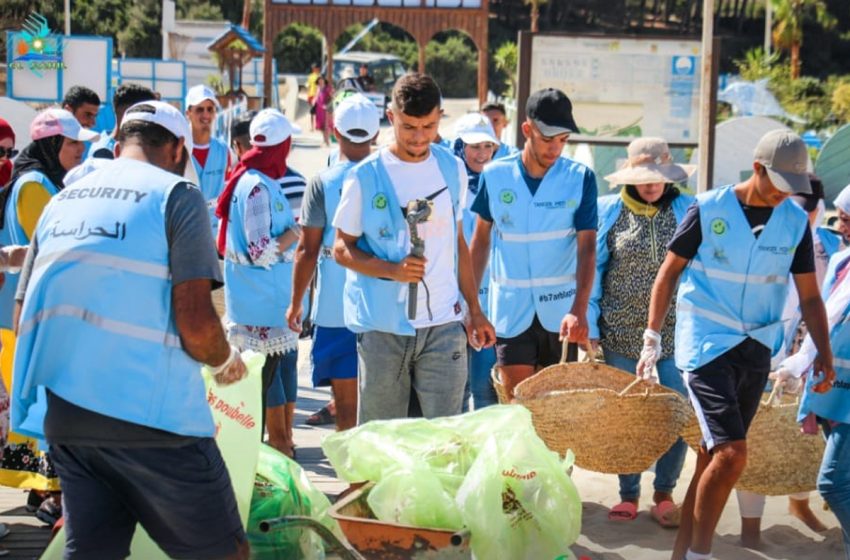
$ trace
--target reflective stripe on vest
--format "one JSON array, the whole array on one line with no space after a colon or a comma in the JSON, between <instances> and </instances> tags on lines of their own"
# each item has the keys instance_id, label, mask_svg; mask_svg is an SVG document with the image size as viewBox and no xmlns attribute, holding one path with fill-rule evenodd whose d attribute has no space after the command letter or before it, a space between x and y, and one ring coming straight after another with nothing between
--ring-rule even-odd
<instances>
[{"instance_id":1,"label":"reflective stripe on vest","mask_svg":"<svg viewBox=\"0 0 850 560\"><path fill-rule=\"evenodd\" d=\"M574 225L574 215L581 203L586 166L565 158L559 158L547 172L533 197L522 175L520 153L488 164L482 174L482 183L487 190L490 211L493 221L489 282L489 315L499 337L515 337L528 328L536 315L545 329L558 333L563 316L570 311L576 292L577 237Z\"/></svg>"},{"instance_id":2,"label":"reflective stripe on vest","mask_svg":"<svg viewBox=\"0 0 850 560\"><path fill-rule=\"evenodd\" d=\"M208 438L215 432L198 363L183 350L173 314L168 241L166 233L166 204L174 186L185 180L144 162L120 158L110 165L88 174L55 196L45 209L35 234L39 249L23 304L14 370L12 421L16 431L34 437L42 437L45 389L78 406L103 415L173 433ZM135 196L113 198L116 183Z\"/></svg>"},{"instance_id":3,"label":"reflective stripe on vest","mask_svg":"<svg viewBox=\"0 0 850 560\"><path fill-rule=\"evenodd\" d=\"M364 203L362 207L363 233L357 243L364 252L390 262L399 262L406 256L409 233L394 188L378 151L358 164L351 171L357 175L363 201L373 201L379 194L384 196L386 204L379 205ZM406 302L408 293L406 285L398 282L370 277L347 269L344 293L344 316L346 328L354 332L380 331L401 335L415 335L415 330L407 318ZM453 211L452 224L452 240L457 237L457 217L460 211L458 206L460 187L458 173L459 161L451 152L433 143L430 148L450 194ZM457 268L457 252L455 248L455 266Z\"/></svg>"},{"instance_id":4,"label":"reflective stripe on vest","mask_svg":"<svg viewBox=\"0 0 850 560\"><path fill-rule=\"evenodd\" d=\"M264 185L270 202L271 226L269 233L272 242L296 223L290 206L277 181L255 170L248 170L238 181L231 201L230 222L227 228L227 247L224 270L225 282L225 300L229 319L240 325L272 327L286 327L285 313L288 306L291 292L293 262L282 257L268 268L255 265L249 254L248 241L244 231L248 198L255 186Z\"/></svg>"},{"instance_id":5,"label":"reflective stripe on vest","mask_svg":"<svg viewBox=\"0 0 850 560\"><path fill-rule=\"evenodd\" d=\"M684 371L692 371L715 359L749 337L759 342L775 353L781 345L783 333L781 318L788 291L788 276L795 251L808 225L806 213L789 200L776 206L758 238L754 236L737 196L731 187L724 187L701 195L698 199L702 240L696 255L684 272L677 298L675 354L677 367Z\"/></svg>"}]
</instances>

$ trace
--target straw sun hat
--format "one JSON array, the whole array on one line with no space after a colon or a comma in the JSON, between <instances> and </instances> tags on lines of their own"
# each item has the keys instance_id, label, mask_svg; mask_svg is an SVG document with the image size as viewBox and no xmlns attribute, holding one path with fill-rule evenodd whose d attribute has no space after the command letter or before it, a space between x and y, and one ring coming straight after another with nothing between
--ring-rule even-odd
<instances>
[{"instance_id":1,"label":"straw sun hat","mask_svg":"<svg viewBox=\"0 0 850 560\"><path fill-rule=\"evenodd\" d=\"M616 185L634 185L656 183L677 183L686 181L696 170L695 165L673 163L672 156L666 141L660 138L644 137L632 141L627 148L628 158L619 170L605 177L612 187Z\"/></svg>"}]
</instances>

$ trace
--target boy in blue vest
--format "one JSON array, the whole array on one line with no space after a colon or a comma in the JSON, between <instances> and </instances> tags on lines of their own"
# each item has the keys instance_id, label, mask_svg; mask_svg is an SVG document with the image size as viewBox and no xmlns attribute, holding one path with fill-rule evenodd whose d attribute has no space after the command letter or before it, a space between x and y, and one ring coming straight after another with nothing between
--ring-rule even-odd
<instances>
[{"instance_id":1,"label":"boy in blue vest","mask_svg":"<svg viewBox=\"0 0 850 560\"><path fill-rule=\"evenodd\" d=\"M335 412L335 421L338 431L356 426L357 398L357 351L355 334L346 328L342 308L342 297L345 281L345 270L333 260L332 254L335 232L331 223L341 196L342 186L347 173L354 165L371 154L371 141L377 136L380 126L377 107L362 94L354 94L341 101L334 110L334 133L339 145L341 160L312 179L306 191L301 211L302 234L296 249L291 301L286 315L291 330L301 332L302 301L318 264L317 288L314 298L312 319L315 326L312 350L313 386L331 385Z\"/></svg>"},{"instance_id":2,"label":"boy in blue vest","mask_svg":"<svg viewBox=\"0 0 850 560\"><path fill-rule=\"evenodd\" d=\"M17 432L46 439L62 486L66 535L65 558L126 558L138 523L171 558L248 558L248 549L228 473L213 437L215 430L198 364L208 364L219 384L234 383L247 373L237 350L228 343L211 299L210 288L222 280L203 198L197 188L179 175L190 160L191 138L187 120L169 104L153 100L129 108L119 133L119 158L68 186L48 203L33 237L17 293L18 338L12 423Z\"/></svg>"},{"instance_id":3,"label":"boy in blue vest","mask_svg":"<svg viewBox=\"0 0 850 560\"><path fill-rule=\"evenodd\" d=\"M115 159L114 148L116 144L116 138L119 131L125 111L130 107L142 101L157 100L156 94L148 88L138 84L128 83L118 86L115 90L112 101L115 118L115 126L111 134L101 134L100 138L92 144L88 154L89 158Z\"/></svg>"},{"instance_id":4,"label":"boy in blue vest","mask_svg":"<svg viewBox=\"0 0 850 560\"><path fill-rule=\"evenodd\" d=\"M523 151L493 162L484 169L472 211L479 215L471 245L475 280L489 282L489 311L497 334L496 355L502 383L510 396L518 384L541 368L559 362L562 341L585 342L588 334L587 311L595 270L597 211L597 191L595 175L589 168L561 155L571 132L579 132L572 114L572 103L563 92L549 87L529 96L526 109L527 119L521 126L526 141ZM481 278L489 260L489 279Z\"/></svg>"},{"instance_id":5,"label":"boy in blue vest","mask_svg":"<svg viewBox=\"0 0 850 560\"><path fill-rule=\"evenodd\" d=\"M745 467L747 454L746 436L766 385L772 355L780 349L783 329L781 317L787 296L789 272L793 277L799 296L801 313L819 354L814 364L818 392L828 391L835 376L825 311L815 273L812 236L805 212L788 198L792 194L812 192L806 170L808 157L804 142L794 133L778 129L763 136L754 150L753 175L741 184L716 189L700 195L681 223L668 248L668 254L657 275L651 298L648 323L637 374L647 377L661 354L661 327L680 276L685 272L677 295L675 352L676 364L683 373L705 442L699 451L695 473L682 508L682 520L672 555L673 560L709 560L713 534L728 496Z\"/></svg>"},{"instance_id":6,"label":"boy in blue vest","mask_svg":"<svg viewBox=\"0 0 850 560\"><path fill-rule=\"evenodd\" d=\"M189 89L185 98L186 114L191 126L193 140L192 159L199 180L198 185L207 202L209 217L214 238L218 230L218 219L215 214L215 210L218 198L224 188L226 177L231 167L231 154L226 144L212 137L213 124L220 107L214 91L206 85L200 84Z\"/></svg>"},{"instance_id":7,"label":"boy in blue vest","mask_svg":"<svg viewBox=\"0 0 850 560\"><path fill-rule=\"evenodd\" d=\"M475 347L490 347L495 341L493 328L481 312L461 224L467 181L464 163L448 151L434 144L441 115L439 87L429 75L410 73L398 80L393 90L392 107L386 112L395 132L392 143L363 160L348 172L332 226L338 230L333 252L337 262L348 269L344 291L344 318L346 327L357 334L359 381L358 423L408 416L411 391L415 391L424 417L431 418L460 413L467 372L466 340ZM424 257L411 255L411 232L424 241ZM464 333L462 296L468 308Z\"/></svg>"}]
</instances>

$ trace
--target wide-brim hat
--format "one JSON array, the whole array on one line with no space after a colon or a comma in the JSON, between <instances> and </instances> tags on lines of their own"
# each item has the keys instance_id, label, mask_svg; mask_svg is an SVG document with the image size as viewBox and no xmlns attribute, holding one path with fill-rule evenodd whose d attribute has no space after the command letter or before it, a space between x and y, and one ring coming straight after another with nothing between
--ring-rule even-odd
<instances>
[{"instance_id":1,"label":"wide-brim hat","mask_svg":"<svg viewBox=\"0 0 850 560\"><path fill-rule=\"evenodd\" d=\"M604 177L612 186L619 185L635 185L657 183L678 183L686 181L696 170L698 166L687 164L677 164L673 162L672 155L665 140L659 138L646 137L637 139L630 143L627 150L628 158L617 171Z\"/></svg>"}]
</instances>

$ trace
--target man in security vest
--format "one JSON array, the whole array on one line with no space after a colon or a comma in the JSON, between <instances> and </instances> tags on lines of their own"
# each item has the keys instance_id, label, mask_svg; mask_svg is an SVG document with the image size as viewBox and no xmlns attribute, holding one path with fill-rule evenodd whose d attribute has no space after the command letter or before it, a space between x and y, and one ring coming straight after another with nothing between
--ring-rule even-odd
<instances>
[{"instance_id":1,"label":"man in security vest","mask_svg":"<svg viewBox=\"0 0 850 560\"><path fill-rule=\"evenodd\" d=\"M213 124L220 106L213 90L206 85L200 84L189 89L185 99L186 115L191 124L193 142L192 159L199 181L198 185L207 202L210 221L214 239L218 230L218 219L215 214L218 198L224 188L226 176L231 166L231 154L226 144L212 137Z\"/></svg>"},{"instance_id":2,"label":"man in security vest","mask_svg":"<svg viewBox=\"0 0 850 560\"><path fill-rule=\"evenodd\" d=\"M346 271L332 259L335 234L332 221L340 200L344 180L348 171L357 163L370 155L372 141L378 134L380 125L377 106L360 93L345 97L334 110L334 133L340 148L341 160L312 179L308 186L301 209L302 234L296 251L292 294L287 316L290 329L301 332L302 301L318 264L317 286L314 297L312 320L315 327L311 352L314 386L331 385L336 412L335 417L337 429L342 430L356 426L357 398L357 351L355 334L345 327L342 302Z\"/></svg>"},{"instance_id":3,"label":"man in security vest","mask_svg":"<svg viewBox=\"0 0 850 560\"><path fill-rule=\"evenodd\" d=\"M497 160L485 167L472 210L478 217L471 244L473 268L477 282L489 282L489 312L497 334L496 352L501 381L511 396L515 386L541 368L559 362L562 341L586 342L588 329L586 316L595 268L597 213L597 191L595 175L589 168L561 155L571 132L578 132L572 113L571 102L561 90L549 88L535 92L529 97L526 109L527 119L521 126L527 141L522 152ZM489 258L490 278L481 279Z\"/></svg>"},{"instance_id":4,"label":"man in security vest","mask_svg":"<svg viewBox=\"0 0 850 560\"><path fill-rule=\"evenodd\" d=\"M439 88L430 76L411 72L398 80L393 90L391 109L386 112L394 130L394 142L354 166L347 174L333 224L338 231L333 252L337 262L348 269L344 291L344 318L346 327L357 334L359 381L358 423L408 416L411 390L415 391L424 416L430 418L460 413L467 372L466 340L475 347L490 347L494 341L493 328L481 312L461 224L467 181L464 163L447 150L432 144L436 139L441 113ZM424 242L424 256L411 255L413 249L420 249L419 238ZM461 293L468 309L465 334Z\"/></svg>"},{"instance_id":5,"label":"man in security vest","mask_svg":"<svg viewBox=\"0 0 850 560\"><path fill-rule=\"evenodd\" d=\"M211 301L210 288L222 280L203 198L197 188L178 175L190 161L191 139L188 123L178 110L163 102L149 101L128 108L118 138L118 158L63 189L46 207L34 235L17 292L19 321L11 418L18 433L47 440L55 467L62 481L67 558L126 558L138 522L170 558L248 558L248 548L229 477L213 437L215 429L199 365L208 364L218 384L229 384L244 377L246 370L236 349L229 345Z\"/></svg>"},{"instance_id":6,"label":"man in security vest","mask_svg":"<svg viewBox=\"0 0 850 560\"><path fill-rule=\"evenodd\" d=\"M661 354L661 327L680 277L684 273L677 297L675 355L676 365L683 373L703 437L694 475L682 508L682 520L672 556L673 560L709 560L713 534L729 494L747 463L746 431L758 409L769 374L771 357L781 346L784 327L781 320L791 273L799 295L801 313L819 354L813 365L817 392L828 391L835 377L826 314L815 272L812 236L805 212L787 197L793 194L811 192L807 168L808 154L803 140L791 131L777 130L763 135L754 151L753 175L742 183L719 188L700 195L677 229L653 286L647 328L637 374L647 377Z\"/></svg>"}]
</instances>

